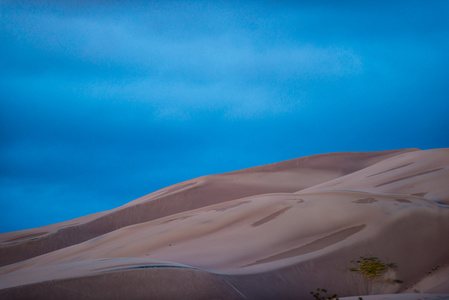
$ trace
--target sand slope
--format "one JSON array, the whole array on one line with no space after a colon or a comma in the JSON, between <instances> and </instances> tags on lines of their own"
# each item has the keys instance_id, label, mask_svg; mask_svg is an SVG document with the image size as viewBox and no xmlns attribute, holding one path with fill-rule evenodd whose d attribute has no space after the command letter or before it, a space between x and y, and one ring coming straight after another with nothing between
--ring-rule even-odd
<instances>
[{"instance_id":1,"label":"sand slope","mask_svg":"<svg viewBox=\"0 0 449 300\"><path fill-rule=\"evenodd\" d=\"M171 186L138 199L116 209L49 226L0 235L0 298L5 299L78 299L83 298L130 299L314 299L309 293L320 287L342 296L390 294L387 299L446 299L449 292L449 149L420 150L406 149L380 152L321 154L229 173L201 177ZM374 256L385 262L393 262L398 266L369 281L360 274L349 270L361 256Z\"/></svg>"}]
</instances>

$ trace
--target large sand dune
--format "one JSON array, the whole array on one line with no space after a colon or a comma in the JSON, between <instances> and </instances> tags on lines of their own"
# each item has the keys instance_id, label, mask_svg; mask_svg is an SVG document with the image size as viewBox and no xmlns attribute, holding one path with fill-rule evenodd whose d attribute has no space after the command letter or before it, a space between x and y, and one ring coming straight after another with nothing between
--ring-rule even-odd
<instances>
[{"instance_id":1,"label":"large sand dune","mask_svg":"<svg viewBox=\"0 0 449 300\"><path fill-rule=\"evenodd\" d=\"M223 174L200 177L174 185L135 200L119 208L61 223L33 229L0 234L0 299L314 299L310 292L321 288L346 299L430 299L449 299L449 149L422 150L405 149L379 152L322 154ZM359 273L361 257L378 257L374 261L385 264L385 270L371 280Z\"/></svg>"}]
</instances>

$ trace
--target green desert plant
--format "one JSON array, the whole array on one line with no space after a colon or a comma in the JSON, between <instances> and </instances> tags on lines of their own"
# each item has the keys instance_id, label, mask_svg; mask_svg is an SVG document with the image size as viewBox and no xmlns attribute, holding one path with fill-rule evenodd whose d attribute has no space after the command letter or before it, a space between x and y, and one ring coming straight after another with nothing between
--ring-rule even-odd
<instances>
[{"instance_id":1,"label":"green desert plant","mask_svg":"<svg viewBox=\"0 0 449 300\"><path fill-rule=\"evenodd\" d=\"M339 299L337 295L335 294L328 296L327 291L328 290L324 289L317 288L317 290L315 291L311 291L310 294L315 298L313 299L320 300L337 300Z\"/></svg>"},{"instance_id":2,"label":"green desert plant","mask_svg":"<svg viewBox=\"0 0 449 300\"><path fill-rule=\"evenodd\" d=\"M367 280L371 280L371 279L380 277L384 273L390 268L393 269L397 268L397 263L384 263L377 257L372 256L370 257L365 257L361 256L359 260L351 262L356 264L356 268L355 266L348 269L352 272L356 272L364 276ZM393 283L402 283L402 280L396 279L386 278L385 281Z\"/></svg>"},{"instance_id":3,"label":"green desert plant","mask_svg":"<svg viewBox=\"0 0 449 300\"><path fill-rule=\"evenodd\" d=\"M386 267L386 265L380 261L377 257L371 257L367 258L363 257L361 262L359 264L359 273L363 274L367 279L371 279L374 277L378 277L385 271Z\"/></svg>"}]
</instances>

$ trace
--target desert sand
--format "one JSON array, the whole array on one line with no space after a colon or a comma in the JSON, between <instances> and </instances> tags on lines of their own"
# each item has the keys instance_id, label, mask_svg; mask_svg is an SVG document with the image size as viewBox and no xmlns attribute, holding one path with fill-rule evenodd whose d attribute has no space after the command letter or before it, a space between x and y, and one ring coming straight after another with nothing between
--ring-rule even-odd
<instances>
[{"instance_id":1,"label":"desert sand","mask_svg":"<svg viewBox=\"0 0 449 300\"><path fill-rule=\"evenodd\" d=\"M449 299L449 149L405 149L379 152L348 152L315 155L223 174L204 176L168 187L135 200L115 209L44 227L0 234L0 299L314 299L310 292L327 289L319 295L337 294L341 299L382 299L401 300L424 299ZM362 267L364 261L380 263L384 269L371 277L363 274Z\"/></svg>"}]
</instances>

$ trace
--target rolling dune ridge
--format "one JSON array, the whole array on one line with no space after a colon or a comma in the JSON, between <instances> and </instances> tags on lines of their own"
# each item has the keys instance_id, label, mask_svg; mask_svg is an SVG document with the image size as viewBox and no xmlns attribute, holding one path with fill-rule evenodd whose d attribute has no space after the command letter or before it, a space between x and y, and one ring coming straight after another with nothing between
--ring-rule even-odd
<instances>
[{"instance_id":1,"label":"rolling dune ridge","mask_svg":"<svg viewBox=\"0 0 449 300\"><path fill-rule=\"evenodd\" d=\"M221 174L201 177L171 186L142 197L115 209L44 227L0 234L0 299L7 299L314 299L310 292L321 288L344 299L449 299L449 149L405 149L379 152L353 152L322 154ZM355 270L363 256L383 263L385 269L371 279Z\"/></svg>"}]
</instances>

